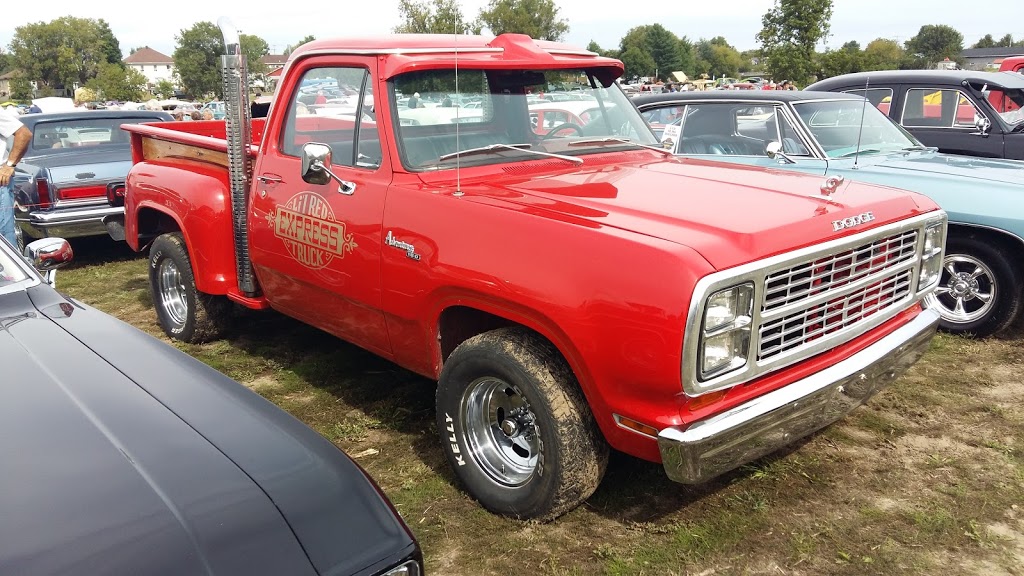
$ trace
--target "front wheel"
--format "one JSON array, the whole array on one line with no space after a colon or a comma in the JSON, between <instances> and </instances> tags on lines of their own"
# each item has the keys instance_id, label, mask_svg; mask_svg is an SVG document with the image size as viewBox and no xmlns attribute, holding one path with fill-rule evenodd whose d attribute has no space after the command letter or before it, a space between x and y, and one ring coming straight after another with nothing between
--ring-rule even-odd
<instances>
[{"instance_id":1,"label":"front wheel","mask_svg":"<svg viewBox=\"0 0 1024 576\"><path fill-rule=\"evenodd\" d=\"M445 362L437 389L437 423L445 453L456 474L471 495L492 512L523 519L550 520L578 506L596 490L607 464L608 449L570 367L549 342L522 328L503 328L475 336L462 343Z\"/></svg>"},{"instance_id":2,"label":"front wheel","mask_svg":"<svg viewBox=\"0 0 1024 576\"><path fill-rule=\"evenodd\" d=\"M941 314L940 327L952 333L968 333L981 337L996 333L1010 326L1021 312L1024 295L1020 284L1018 272L997 244L987 243L974 237L952 238L948 241L938 288L929 299Z\"/></svg>"},{"instance_id":3,"label":"front wheel","mask_svg":"<svg viewBox=\"0 0 1024 576\"><path fill-rule=\"evenodd\" d=\"M180 233L161 234L153 243L150 250L149 275L152 297L161 327L169 337L191 343L205 342L219 337L228 325L231 312L231 304L225 297L206 294L197 290L186 246Z\"/></svg>"}]
</instances>

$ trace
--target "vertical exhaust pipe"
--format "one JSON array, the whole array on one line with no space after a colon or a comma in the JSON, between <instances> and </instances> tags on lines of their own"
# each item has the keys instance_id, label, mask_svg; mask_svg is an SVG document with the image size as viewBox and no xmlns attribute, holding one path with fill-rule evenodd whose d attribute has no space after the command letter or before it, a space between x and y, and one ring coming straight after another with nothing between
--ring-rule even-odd
<instances>
[{"instance_id":1,"label":"vertical exhaust pipe","mask_svg":"<svg viewBox=\"0 0 1024 576\"><path fill-rule=\"evenodd\" d=\"M235 247L236 272L239 290L247 296L255 296L258 291L249 253L247 215L252 166L248 150L251 140L251 122L248 98L248 79L246 59L241 49L238 31L227 17L222 17L217 21L225 43L225 55L220 58L226 115L226 127L233 230Z\"/></svg>"}]
</instances>

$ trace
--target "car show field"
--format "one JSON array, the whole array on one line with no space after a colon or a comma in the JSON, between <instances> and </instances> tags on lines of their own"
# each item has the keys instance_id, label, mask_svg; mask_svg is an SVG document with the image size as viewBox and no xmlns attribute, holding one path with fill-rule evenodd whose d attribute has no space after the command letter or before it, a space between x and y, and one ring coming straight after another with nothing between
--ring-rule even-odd
<instances>
[{"instance_id":1,"label":"car show field","mask_svg":"<svg viewBox=\"0 0 1024 576\"><path fill-rule=\"evenodd\" d=\"M460 489L437 442L434 421L434 383L313 328L277 314L251 314L244 329L203 345L172 343L273 401L344 449L379 483L423 545L427 574L1012 574L1020 574L1024 559L1024 410L1018 400L1024 392L1024 352L1020 325L1000 339L977 340L941 334L933 340L930 351L905 376L842 421L786 451L765 458L704 485L692 488L668 481L661 467L613 452L604 483L581 507L550 523L523 522L489 514ZM76 262L59 273L57 288L164 340L147 289L147 259L102 237L75 239Z\"/></svg>"}]
</instances>

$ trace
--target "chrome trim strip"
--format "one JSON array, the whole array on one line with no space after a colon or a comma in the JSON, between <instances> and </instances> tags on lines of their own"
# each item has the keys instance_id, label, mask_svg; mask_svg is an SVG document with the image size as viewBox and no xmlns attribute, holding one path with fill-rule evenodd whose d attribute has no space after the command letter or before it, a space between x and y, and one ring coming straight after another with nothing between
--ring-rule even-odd
<instances>
[{"instance_id":1,"label":"chrome trim strip","mask_svg":"<svg viewBox=\"0 0 1024 576\"><path fill-rule=\"evenodd\" d=\"M69 223L103 218L108 215L123 214L123 207L102 206L88 209L74 210L68 210L45 212L30 212L27 218L18 219L19 222L27 222L33 224L56 224Z\"/></svg>"},{"instance_id":2,"label":"chrome trim strip","mask_svg":"<svg viewBox=\"0 0 1024 576\"><path fill-rule=\"evenodd\" d=\"M813 258L829 255L876 239L911 230L918 230L918 236L910 294L907 298L908 305L932 292L937 285L920 292L916 291L922 257L924 230L929 222L946 218L945 211L937 210L925 214L765 259L709 274L696 283L687 314L682 354L681 373L684 393L692 397L751 380L819 353L880 325L907 307L896 304L855 325L814 341L814 345L797 347L792 353L758 363L756 354L760 348L761 306L766 276L779 269L801 263ZM708 298L713 292L746 282L753 282L755 289L751 338L745 367L704 381L699 381L699 347L704 307Z\"/></svg>"},{"instance_id":3,"label":"chrome trim strip","mask_svg":"<svg viewBox=\"0 0 1024 576\"><path fill-rule=\"evenodd\" d=\"M329 55L356 55L360 56L375 55L413 55L455 53L463 54L474 53L504 53L504 48L478 47L471 47L459 48L452 46L450 47L424 48L394 49L320 49L304 52L297 58L304 58L308 56Z\"/></svg>"},{"instance_id":4,"label":"chrome trim strip","mask_svg":"<svg viewBox=\"0 0 1024 576\"><path fill-rule=\"evenodd\" d=\"M583 56L587 56L596 57L601 55L590 51L584 50L556 49L546 49L541 46L541 49L546 51L550 54L557 55Z\"/></svg>"},{"instance_id":5,"label":"chrome trim strip","mask_svg":"<svg viewBox=\"0 0 1024 576\"><path fill-rule=\"evenodd\" d=\"M915 318L860 352L819 372L712 417L684 427L670 427L660 431L658 444L666 474L674 481L689 484L700 483L775 451L842 418L898 377L925 353L937 328L940 316L936 309L926 308Z\"/></svg>"}]
</instances>

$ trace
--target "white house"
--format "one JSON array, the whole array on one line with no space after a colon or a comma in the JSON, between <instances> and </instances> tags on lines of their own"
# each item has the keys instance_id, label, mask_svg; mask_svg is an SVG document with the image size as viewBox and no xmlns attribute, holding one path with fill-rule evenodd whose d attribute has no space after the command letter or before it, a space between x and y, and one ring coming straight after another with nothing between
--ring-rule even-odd
<instances>
[{"instance_id":1,"label":"white house","mask_svg":"<svg viewBox=\"0 0 1024 576\"><path fill-rule=\"evenodd\" d=\"M174 62L172 58L148 47L144 47L137 50L123 60L125 65L138 71L144 75L150 88L154 87L159 81L165 80L175 85L174 74Z\"/></svg>"}]
</instances>

